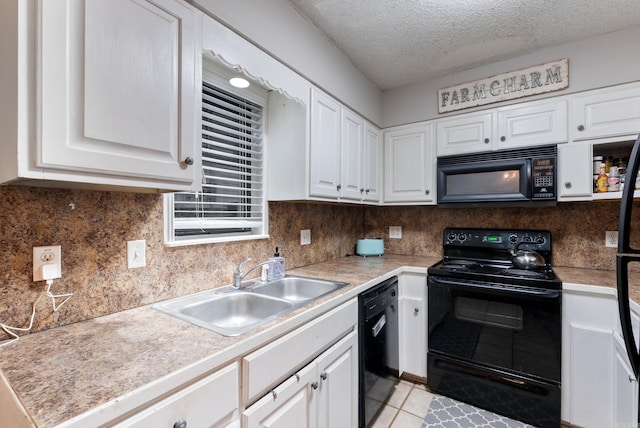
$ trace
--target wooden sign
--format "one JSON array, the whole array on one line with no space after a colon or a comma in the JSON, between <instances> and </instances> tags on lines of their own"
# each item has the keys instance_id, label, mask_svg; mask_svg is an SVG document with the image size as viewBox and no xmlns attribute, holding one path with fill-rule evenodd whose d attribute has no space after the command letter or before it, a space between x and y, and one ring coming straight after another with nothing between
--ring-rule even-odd
<instances>
[{"instance_id":1,"label":"wooden sign","mask_svg":"<svg viewBox=\"0 0 640 428\"><path fill-rule=\"evenodd\" d=\"M438 92L438 112L443 113L514 99L565 89L569 84L568 59L562 59L556 61L482 79L441 89Z\"/></svg>"}]
</instances>

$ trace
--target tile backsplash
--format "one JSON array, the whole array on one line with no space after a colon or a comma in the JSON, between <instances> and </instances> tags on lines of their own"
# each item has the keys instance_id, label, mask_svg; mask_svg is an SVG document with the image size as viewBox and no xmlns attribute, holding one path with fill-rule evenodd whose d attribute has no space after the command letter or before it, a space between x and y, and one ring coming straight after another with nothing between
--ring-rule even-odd
<instances>
[{"instance_id":1,"label":"tile backsplash","mask_svg":"<svg viewBox=\"0 0 640 428\"><path fill-rule=\"evenodd\" d=\"M443 228L448 226L467 227L535 228L549 229L553 235L554 265L614 269L615 249L604 247L605 230L617 230L619 202L586 203L564 203L552 208L444 209L431 206L405 207L371 207L317 203L271 202L269 206L270 239L170 248L163 246L162 195L6 186L0 188L0 323L21 327L28 325L32 304L45 287L43 282L32 282L32 246L62 245L62 278L53 282L52 291L56 293L73 292L75 296L57 312L52 313L50 300L42 298L37 306L34 332L231 283L234 267L248 256L259 262L270 256L275 246L281 247L289 269L353 254L356 240L363 236L384 238L386 253L440 256ZM128 270L126 240L146 240L147 267ZM402 239L388 239L388 226L403 226ZM299 246L301 229L311 229L311 245ZM0 331L0 341L9 337Z\"/></svg>"}]
</instances>

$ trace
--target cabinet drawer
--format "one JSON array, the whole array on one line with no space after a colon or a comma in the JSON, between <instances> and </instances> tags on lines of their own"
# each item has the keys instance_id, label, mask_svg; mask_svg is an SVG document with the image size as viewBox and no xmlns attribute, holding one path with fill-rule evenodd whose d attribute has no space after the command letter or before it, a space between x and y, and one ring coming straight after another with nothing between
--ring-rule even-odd
<instances>
[{"instance_id":1,"label":"cabinet drawer","mask_svg":"<svg viewBox=\"0 0 640 428\"><path fill-rule=\"evenodd\" d=\"M186 421L188 426L199 427L203 426L212 427L224 427L239 417L238 410L238 363L234 363L187 387L114 426L117 427L170 427L180 420Z\"/></svg>"},{"instance_id":2,"label":"cabinet drawer","mask_svg":"<svg viewBox=\"0 0 640 428\"><path fill-rule=\"evenodd\" d=\"M292 372L301 367L354 328L357 323L358 315L356 298L321 316L305 325L247 356L243 360L243 398L246 403L252 402L279 383Z\"/></svg>"}]
</instances>

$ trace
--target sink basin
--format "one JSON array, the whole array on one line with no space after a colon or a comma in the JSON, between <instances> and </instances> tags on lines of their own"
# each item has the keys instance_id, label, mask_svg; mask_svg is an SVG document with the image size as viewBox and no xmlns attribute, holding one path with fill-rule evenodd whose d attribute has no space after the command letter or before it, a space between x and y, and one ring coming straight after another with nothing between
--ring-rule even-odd
<instances>
[{"instance_id":1,"label":"sink basin","mask_svg":"<svg viewBox=\"0 0 640 428\"><path fill-rule=\"evenodd\" d=\"M308 302L319 298L343 287L349 283L337 282L310 278L291 276L285 276L284 278L256 285L251 288L257 294L270 296L287 300L293 302Z\"/></svg>"},{"instance_id":2,"label":"sink basin","mask_svg":"<svg viewBox=\"0 0 640 428\"><path fill-rule=\"evenodd\" d=\"M151 307L157 310L208 329L226 336L236 336L242 334L341 288L347 286L348 283L293 276L285 276L284 278L267 282L257 280L243 284L243 289L235 290L229 287L202 292L155 304Z\"/></svg>"},{"instance_id":3,"label":"sink basin","mask_svg":"<svg viewBox=\"0 0 640 428\"><path fill-rule=\"evenodd\" d=\"M236 291L224 294L200 293L153 305L156 309L184 320L209 329L226 336L235 336L246 332L260 325L278 317L291 310L293 303L285 300L245 291Z\"/></svg>"}]
</instances>

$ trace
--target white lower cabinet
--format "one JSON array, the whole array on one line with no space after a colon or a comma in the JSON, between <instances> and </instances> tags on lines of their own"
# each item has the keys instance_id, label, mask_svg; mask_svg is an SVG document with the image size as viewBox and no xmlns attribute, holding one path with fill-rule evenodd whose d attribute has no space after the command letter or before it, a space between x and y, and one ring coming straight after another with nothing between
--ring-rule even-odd
<instances>
[{"instance_id":1,"label":"white lower cabinet","mask_svg":"<svg viewBox=\"0 0 640 428\"><path fill-rule=\"evenodd\" d=\"M404 273L399 276L399 374L408 374L422 378L426 378L427 336L427 305L426 278L425 274Z\"/></svg>"},{"instance_id":2,"label":"white lower cabinet","mask_svg":"<svg viewBox=\"0 0 640 428\"><path fill-rule=\"evenodd\" d=\"M247 428L258 427L356 427L358 422L358 348L357 325L358 316L357 297L244 357L243 362L242 397L246 407L242 416L242 425Z\"/></svg>"},{"instance_id":3,"label":"white lower cabinet","mask_svg":"<svg viewBox=\"0 0 640 428\"><path fill-rule=\"evenodd\" d=\"M358 367L357 348L358 344L357 331L352 331L337 343L248 408L243 412L243 426L249 428L268 427L273 428L310 427L356 427L358 422Z\"/></svg>"},{"instance_id":4,"label":"white lower cabinet","mask_svg":"<svg viewBox=\"0 0 640 428\"><path fill-rule=\"evenodd\" d=\"M574 425L585 428L618 427L630 427L637 418L638 384L632 372L621 335L615 290L608 287L580 286L573 284L564 284L563 297L563 322L562 391L562 419ZM634 326L637 330L637 316L633 314Z\"/></svg>"},{"instance_id":5,"label":"white lower cabinet","mask_svg":"<svg viewBox=\"0 0 640 428\"><path fill-rule=\"evenodd\" d=\"M218 428L239 426L238 402L239 398L239 372L237 363L233 363L202 379L127 419L113 426L118 427L182 427L213 427Z\"/></svg>"}]
</instances>

